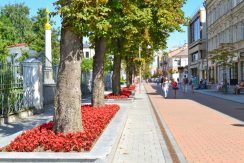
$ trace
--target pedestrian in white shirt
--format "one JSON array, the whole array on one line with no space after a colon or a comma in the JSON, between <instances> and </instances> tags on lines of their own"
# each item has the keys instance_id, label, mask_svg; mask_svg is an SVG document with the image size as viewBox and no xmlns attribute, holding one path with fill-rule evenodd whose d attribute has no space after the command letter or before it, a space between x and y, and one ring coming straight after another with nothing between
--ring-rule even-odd
<instances>
[{"instance_id":1,"label":"pedestrian in white shirt","mask_svg":"<svg viewBox=\"0 0 244 163\"><path fill-rule=\"evenodd\" d=\"M164 97L167 98L169 87L170 84L169 81L167 77L165 77L163 84Z\"/></svg>"}]
</instances>

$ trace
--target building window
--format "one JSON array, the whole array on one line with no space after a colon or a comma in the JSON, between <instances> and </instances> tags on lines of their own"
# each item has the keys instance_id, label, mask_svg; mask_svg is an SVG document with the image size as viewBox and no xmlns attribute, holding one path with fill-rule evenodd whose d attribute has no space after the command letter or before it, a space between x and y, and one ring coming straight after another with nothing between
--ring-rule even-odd
<instances>
[{"instance_id":1,"label":"building window","mask_svg":"<svg viewBox=\"0 0 244 163\"><path fill-rule=\"evenodd\" d=\"M201 29L200 24L201 26L200 21L200 17L199 17L193 21L190 26L190 29L191 33L190 31L191 35L191 43L196 41L200 39L201 37Z\"/></svg>"},{"instance_id":2,"label":"building window","mask_svg":"<svg viewBox=\"0 0 244 163\"><path fill-rule=\"evenodd\" d=\"M89 58L89 52L84 53L86 54L86 58Z\"/></svg>"},{"instance_id":3,"label":"building window","mask_svg":"<svg viewBox=\"0 0 244 163\"><path fill-rule=\"evenodd\" d=\"M201 59L205 59L206 57L206 52L205 51L201 51Z\"/></svg>"},{"instance_id":4,"label":"building window","mask_svg":"<svg viewBox=\"0 0 244 163\"><path fill-rule=\"evenodd\" d=\"M192 54L192 62L194 62L198 60L198 52L196 52Z\"/></svg>"}]
</instances>

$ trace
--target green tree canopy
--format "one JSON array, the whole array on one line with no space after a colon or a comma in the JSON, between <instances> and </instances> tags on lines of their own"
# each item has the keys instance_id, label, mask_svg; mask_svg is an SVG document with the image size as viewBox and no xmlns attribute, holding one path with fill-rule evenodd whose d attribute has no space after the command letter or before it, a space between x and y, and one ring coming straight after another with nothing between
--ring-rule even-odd
<instances>
[{"instance_id":1,"label":"green tree canopy","mask_svg":"<svg viewBox=\"0 0 244 163\"><path fill-rule=\"evenodd\" d=\"M7 22L9 21L11 24L10 28L14 27L13 28L12 32L12 37L10 37L12 42L10 43L18 43L23 42L28 44L29 42L30 34L31 36L32 23L29 17L29 8L23 3L16 3L14 4L8 4L2 7L1 10L1 16L6 18L7 20L8 18Z\"/></svg>"},{"instance_id":2,"label":"green tree canopy","mask_svg":"<svg viewBox=\"0 0 244 163\"><path fill-rule=\"evenodd\" d=\"M82 71L87 72L91 71L92 70L93 60L92 58L83 58L81 63L81 67Z\"/></svg>"}]
</instances>

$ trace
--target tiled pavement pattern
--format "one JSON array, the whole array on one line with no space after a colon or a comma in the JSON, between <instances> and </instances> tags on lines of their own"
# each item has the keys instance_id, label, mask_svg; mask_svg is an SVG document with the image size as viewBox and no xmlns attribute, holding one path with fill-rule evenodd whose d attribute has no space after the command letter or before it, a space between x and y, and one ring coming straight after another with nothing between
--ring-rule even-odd
<instances>
[{"instance_id":1,"label":"tiled pavement pattern","mask_svg":"<svg viewBox=\"0 0 244 163\"><path fill-rule=\"evenodd\" d=\"M225 94L225 93L217 91L218 90L209 89L205 89L207 90L195 90L196 92L207 95L217 97L228 100L244 104L244 95L241 91L241 94L237 95L233 94L233 91L229 90L229 92Z\"/></svg>"},{"instance_id":2,"label":"tiled pavement pattern","mask_svg":"<svg viewBox=\"0 0 244 163\"><path fill-rule=\"evenodd\" d=\"M183 93L178 92L177 99L173 99L171 94L167 100L162 97L160 88L161 87L149 84L145 84L146 89L155 108L159 110L162 116L180 148L189 163L201 162L206 163L244 163L244 124L243 122L225 115L207 106L203 105L202 101L206 101L206 105L211 101L214 108L214 102L217 107L223 107L231 102L204 95L200 95L196 93L193 95L189 93L184 97ZM231 103L241 110L240 115L241 113L243 116L244 108L243 104Z\"/></svg>"},{"instance_id":3,"label":"tiled pavement pattern","mask_svg":"<svg viewBox=\"0 0 244 163\"><path fill-rule=\"evenodd\" d=\"M144 88L140 88L142 89L141 94L136 94L134 101L128 109L128 119L125 126L122 136L118 145L117 150L114 157L113 163L159 163L170 162L168 158L168 152L163 152L162 145L166 147L162 139L162 137L159 131L158 126L155 122L155 117L153 117L151 105L146 94L145 93Z\"/></svg>"}]
</instances>

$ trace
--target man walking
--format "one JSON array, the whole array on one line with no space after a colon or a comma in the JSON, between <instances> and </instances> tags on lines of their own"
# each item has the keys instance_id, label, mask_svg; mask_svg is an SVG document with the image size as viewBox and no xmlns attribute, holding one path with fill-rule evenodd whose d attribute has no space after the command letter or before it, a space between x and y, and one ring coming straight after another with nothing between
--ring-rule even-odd
<instances>
[{"instance_id":1,"label":"man walking","mask_svg":"<svg viewBox=\"0 0 244 163\"><path fill-rule=\"evenodd\" d=\"M168 78L166 77L165 76L164 81L162 85L164 93L164 97L167 98L169 87L169 83L170 85Z\"/></svg>"}]
</instances>

